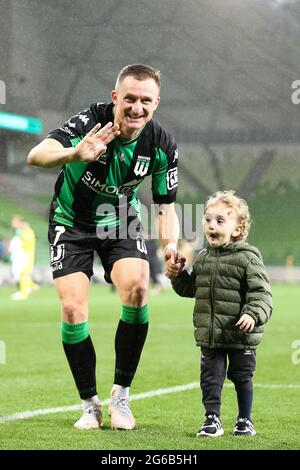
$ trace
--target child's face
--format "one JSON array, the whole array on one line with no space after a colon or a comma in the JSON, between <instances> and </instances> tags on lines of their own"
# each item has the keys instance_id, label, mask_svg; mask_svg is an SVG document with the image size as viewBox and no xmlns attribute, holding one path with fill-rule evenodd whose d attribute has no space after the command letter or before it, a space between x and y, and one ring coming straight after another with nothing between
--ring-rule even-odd
<instances>
[{"instance_id":1,"label":"child's face","mask_svg":"<svg viewBox=\"0 0 300 470\"><path fill-rule=\"evenodd\" d=\"M207 240L210 246L217 248L229 243L234 240L234 237L236 237L240 234L240 230L238 226L238 221L237 216L234 210L229 207L225 204L220 202L209 206L206 211L204 217L204 232Z\"/></svg>"}]
</instances>

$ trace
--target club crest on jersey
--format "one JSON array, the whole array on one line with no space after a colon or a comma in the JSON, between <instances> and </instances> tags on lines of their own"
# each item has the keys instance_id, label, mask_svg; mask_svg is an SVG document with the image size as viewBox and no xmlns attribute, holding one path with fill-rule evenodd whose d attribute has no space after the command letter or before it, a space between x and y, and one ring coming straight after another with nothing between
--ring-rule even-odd
<instances>
[{"instance_id":1,"label":"club crest on jersey","mask_svg":"<svg viewBox=\"0 0 300 470\"><path fill-rule=\"evenodd\" d=\"M167 189L170 190L175 189L173 188L177 187L178 179L178 175L177 168L172 168L174 169L170 169L167 173Z\"/></svg>"},{"instance_id":2,"label":"club crest on jersey","mask_svg":"<svg viewBox=\"0 0 300 470\"><path fill-rule=\"evenodd\" d=\"M138 176L142 176L146 175L149 167L150 161L150 157L144 156L140 156L140 154L137 158L137 160L134 169L134 174Z\"/></svg>"}]
</instances>

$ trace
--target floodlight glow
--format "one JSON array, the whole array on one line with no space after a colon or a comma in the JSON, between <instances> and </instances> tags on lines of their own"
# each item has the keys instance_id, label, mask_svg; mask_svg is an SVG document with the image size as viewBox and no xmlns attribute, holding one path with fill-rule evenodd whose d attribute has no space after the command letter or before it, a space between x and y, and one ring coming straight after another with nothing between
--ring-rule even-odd
<instances>
[{"instance_id":1,"label":"floodlight glow","mask_svg":"<svg viewBox=\"0 0 300 470\"><path fill-rule=\"evenodd\" d=\"M20 115L9 113L0 112L0 129L4 129L19 132L34 134L40 134L42 131L42 122L40 119L28 116Z\"/></svg>"}]
</instances>

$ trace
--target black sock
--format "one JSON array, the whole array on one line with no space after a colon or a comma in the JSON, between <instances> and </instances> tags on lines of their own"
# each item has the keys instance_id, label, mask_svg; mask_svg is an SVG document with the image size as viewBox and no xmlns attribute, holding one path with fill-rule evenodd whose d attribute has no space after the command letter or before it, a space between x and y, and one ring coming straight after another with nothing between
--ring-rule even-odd
<instances>
[{"instance_id":1,"label":"black sock","mask_svg":"<svg viewBox=\"0 0 300 470\"><path fill-rule=\"evenodd\" d=\"M75 344L68 344L63 342L63 347L71 369L81 399L87 399L97 394L96 387L96 378L95 374L96 364L96 356L93 344L90 336L80 342Z\"/></svg>"},{"instance_id":2,"label":"black sock","mask_svg":"<svg viewBox=\"0 0 300 470\"><path fill-rule=\"evenodd\" d=\"M137 368L143 347L146 339L148 328L148 323L138 324L128 323L120 319L116 333L115 342L116 361L114 383L126 387L130 386Z\"/></svg>"},{"instance_id":3,"label":"black sock","mask_svg":"<svg viewBox=\"0 0 300 470\"><path fill-rule=\"evenodd\" d=\"M253 385L252 381L248 381L248 382L241 383L235 384L235 385L237 396L239 412L238 413L238 417L251 419L251 415L253 396Z\"/></svg>"}]
</instances>

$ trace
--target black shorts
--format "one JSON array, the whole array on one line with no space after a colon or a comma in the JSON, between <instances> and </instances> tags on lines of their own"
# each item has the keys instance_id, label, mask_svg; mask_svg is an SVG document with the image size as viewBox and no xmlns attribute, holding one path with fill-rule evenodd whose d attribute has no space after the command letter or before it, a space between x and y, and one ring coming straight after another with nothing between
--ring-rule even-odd
<instances>
[{"instance_id":1,"label":"black shorts","mask_svg":"<svg viewBox=\"0 0 300 470\"><path fill-rule=\"evenodd\" d=\"M127 258L135 258L148 260L147 250L143 236L141 226L135 238L121 238L113 239L109 238L101 239L97 236L96 232L89 232L79 229L51 223L49 227L48 237L50 250L50 264L52 271L53 279L67 275L72 273L81 272L85 273L90 279L93 274L93 268L94 252L96 252L100 258L105 272L105 279L108 283L112 283L110 275L114 262L120 259Z\"/></svg>"}]
</instances>

